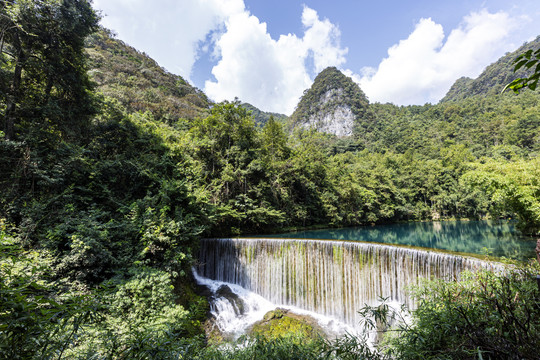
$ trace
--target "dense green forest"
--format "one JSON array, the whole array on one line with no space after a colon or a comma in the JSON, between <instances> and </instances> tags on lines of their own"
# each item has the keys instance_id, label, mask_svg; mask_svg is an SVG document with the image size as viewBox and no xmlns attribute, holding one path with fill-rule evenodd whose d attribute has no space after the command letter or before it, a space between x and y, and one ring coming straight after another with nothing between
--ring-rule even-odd
<instances>
[{"instance_id":1,"label":"dense green forest","mask_svg":"<svg viewBox=\"0 0 540 360\"><path fill-rule=\"evenodd\" d=\"M419 310L419 328L402 330L411 336L395 340L386 353L373 353L357 339L299 341L293 337L278 340L256 339L240 350L208 348L203 326L208 312L208 299L198 295L190 274L199 237L275 231L279 229L319 226L348 226L390 222L456 218L515 217L524 235L540 234L540 92L525 90L518 95L501 92L469 94L433 105L399 107L394 105L362 103L362 116L357 119L354 136L343 138L293 127L285 118L266 117L257 124L251 111L237 102L212 103L203 93L98 26L99 18L86 0L0 1L0 113L2 120L0 148L0 359L92 358L121 359L234 358L283 358L283 354L305 358L331 358L382 357L392 354L408 359L448 349L462 340L457 333L437 340L419 332L438 333L433 327L442 322L464 320L450 307L459 305L442 296L450 291L441 284L418 296L431 297L429 304L447 304L447 313ZM457 358L474 357L483 351L519 354L526 359L538 345L539 317L538 291L527 282L481 276L461 285L473 307L467 314L480 321L491 291L504 305L514 301L516 306L489 319L487 338L465 341ZM501 325L523 326L510 335L498 330ZM487 346L503 339L506 347L499 352ZM487 284L479 294L468 289L479 281ZM518 276L531 276L527 269Z\"/></svg>"}]
</instances>

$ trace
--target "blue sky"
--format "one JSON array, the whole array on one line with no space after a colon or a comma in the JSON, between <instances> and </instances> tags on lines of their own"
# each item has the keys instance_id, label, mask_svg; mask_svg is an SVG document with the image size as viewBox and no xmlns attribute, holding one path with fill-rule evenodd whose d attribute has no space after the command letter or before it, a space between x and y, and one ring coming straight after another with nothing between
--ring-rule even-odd
<instances>
[{"instance_id":1,"label":"blue sky","mask_svg":"<svg viewBox=\"0 0 540 360\"><path fill-rule=\"evenodd\" d=\"M102 24L115 31L120 39L151 56L170 72L181 75L216 101L239 98L264 110L291 114L304 90L310 86L317 73L328 66L336 66L359 83L371 102L390 102L401 105L435 103L443 96L456 79L462 76L476 77L485 67L507 52L540 35L540 0L492 0L421 0L415 1L381 0L377 1L323 0L94 0L94 7L103 12Z\"/></svg>"}]
</instances>

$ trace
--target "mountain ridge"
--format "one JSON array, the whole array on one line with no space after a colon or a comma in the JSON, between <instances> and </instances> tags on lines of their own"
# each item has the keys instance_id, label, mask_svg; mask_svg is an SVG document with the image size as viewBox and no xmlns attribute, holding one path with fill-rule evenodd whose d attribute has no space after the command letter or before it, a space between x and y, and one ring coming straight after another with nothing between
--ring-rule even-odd
<instances>
[{"instance_id":1,"label":"mountain ridge","mask_svg":"<svg viewBox=\"0 0 540 360\"><path fill-rule=\"evenodd\" d=\"M170 73L163 68L152 58L118 39L108 30L102 28L97 32L89 37L86 42L86 52L88 60L88 72L100 92L116 99L130 112L151 112L157 120L173 123L182 118L190 120L202 116L208 112L211 102L202 91L194 87L180 76Z\"/></svg>"},{"instance_id":2,"label":"mountain ridge","mask_svg":"<svg viewBox=\"0 0 540 360\"><path fill-rule=\"evenodd\" d=\"M180 76L168 72L146 54L115 38L111 31L103 28L87 40L86 51L88 56L89 74L100 92L116 99L130 112L150 112L157 120L173 123L180 119L190 120L205 116L213 103L204 92L194 87ZM251 111L256 123L262 125L272 116L282 122L288 122L291 128L301 127L312 128L341 137L353 135L354 129L366 119L371 119L369 100L358 84L335 67L328 67L318 74L310 88L305 90L294 112L288 119L285 115L262 111L249 103L241 105ZM518 55L532 48L540 47L540 35L535 40L526 43L514 51L506 54L490 65L475 79L464 77L458 78L439 103L455 102L477 95L485 96L499 94L506 85L516 78L527 76L531 71L519 70L515 74L513 61Z\"/></svg>"},{"instance_id":3,"label":"mountain ridge","mask_svg":"<svg viewBox=\"0 0 540 360\"><path fill-rule=\"evenodd\" d=\"M288 118L286 115L278 113L273 112L269 112L263 111L251 104L247 103L241 103L241 106L251 112L254 120L257 125L262 126L268 121L271 116L276 120L280 122L286 122Z\"/></svg>"},{"instance_id":4,"label":"mountain ridge","mask_svg":"<svg viewBox=\"0 0 540 360\"><path fill-rule=\"evenodd\" d=\"M494 95L500 93L504 88L508 84L517 78L521 78L529 76L533 70L520 69L514 73L514 59L519 55L531 49L540 47L540 35L532 41L527 42L514 51L506 54L493 63L487 66L477 78L473 79L466 77L459 78L451 87L445 96L440 101L441 103L458 101L476 95Z\"/></svg>"}]
</instances>

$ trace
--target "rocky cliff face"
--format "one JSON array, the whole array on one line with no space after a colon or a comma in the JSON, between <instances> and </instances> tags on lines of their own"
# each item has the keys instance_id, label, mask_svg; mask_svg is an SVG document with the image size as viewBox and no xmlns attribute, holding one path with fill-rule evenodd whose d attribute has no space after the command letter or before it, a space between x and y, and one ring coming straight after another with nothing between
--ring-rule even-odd
<instances>
[{"instance_id":1,"label":"rocky cliff face","mask_svg":"<svg viewBox=\"0 0 540 360\"><path fill-rule=\"evenodd\" d=\"M304 128L309 128L314 127L320 131L330 133L339 136L348 136L352 135L355 116L350 107L345 104L344 93L344 88L339 88L337 89L330 89L322 95L319 104L321 108L327 109L327 111L322 111L316 112L307 118L307 121L301 124Z\"/></svg>"},{"instance_id":2,"label":"rocky cliff face","mask_svg":"<svg viewBox=\"0 0 540 360\"><path fill-rule=\"evenodd\" d=\"M291 118L292 127L312 128L341 137L352 135L354 126L356 122L362 119L366 112L368 105L368 101L365 95L356 83L350 78L346 76L333 66L324 70L317 76L311 88L305 92Z\"/></svg>"}]
</instances>

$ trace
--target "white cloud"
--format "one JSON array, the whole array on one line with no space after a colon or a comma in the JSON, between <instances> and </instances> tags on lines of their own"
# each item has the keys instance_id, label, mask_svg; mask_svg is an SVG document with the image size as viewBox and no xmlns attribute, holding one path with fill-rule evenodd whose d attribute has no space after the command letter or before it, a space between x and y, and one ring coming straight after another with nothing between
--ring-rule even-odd
<instances>
[{"instance_id":1,"label":"white cloud","mask_svg":"<svg viewBox=\"0 0 540 360\"><path fill-rule=\"evenodd\" d=\"M345 56L349 50L340 47L340 33L339 28L331 23L328 19L320 20L316 11L305 6L302 16L302 23L306 29L303 40L305 46L308 50L313 52L313 57L316 74L330 66L338 66L346 62Z\"/></svg>"},{"instance_id":2,"label":"white cloud","mask_svg":"<svg viewBox=\"0 0 540 360\"><path fill-rule=\"evenodd\" d=\"M346 49L342 49L339 43L340 33L338 28L326 19L320 20L316 11L305 6L301 17L304 28L304 36L300 38L294 34L282 35L276 40L269 35L265 23L261 23L258 18L244 11L229 16L225 22L226 30L215 43L221 59L212 71L216 81L207 80L204 91L213 99L219 101L237 97L264 110L291 114L304 90L310 86L312 81L307 73L312 70L318 73L328 66L341 66L345 61ZM312 56L314 69L309 69L305 61Z\"/></svg>"},{"instance_id":3,"label":"white cloud","mask_svg":"<svg viewBox=\"0 0 540 360\"><path fill-rule=\"evenodd\" d=\"M142 49L168 70L189 79L194 64L200 51L204 51L200 42L213 30L219 27L228 15L237 12L245 10L243 0L162 0L158 1L136 0L94 0L94 7L103 11L102 23L105 27L113 29L119 34L119 38L137 49Z\"/></svg>"},{"instance_id":4,"label":"white cloud","mask_svg":"<svg viewBox=\"0 0 540 360\"><path fill-rule=\"evenodd\" d=\"M476 77L490 63L515 46L509 42L508 36L517 25L517 21L504 12L493 13L483 10L466 16L459 28L454 29L445 40L442 26L429 19L421 19L407 39L401 41L388 50L388 57L382 60L377 69L369 68L363 69L361 78L359 82L371 101L390 102L402 105L436 102L442 98L456 79L462 76Z\"/></svg>"}]
</instances>

